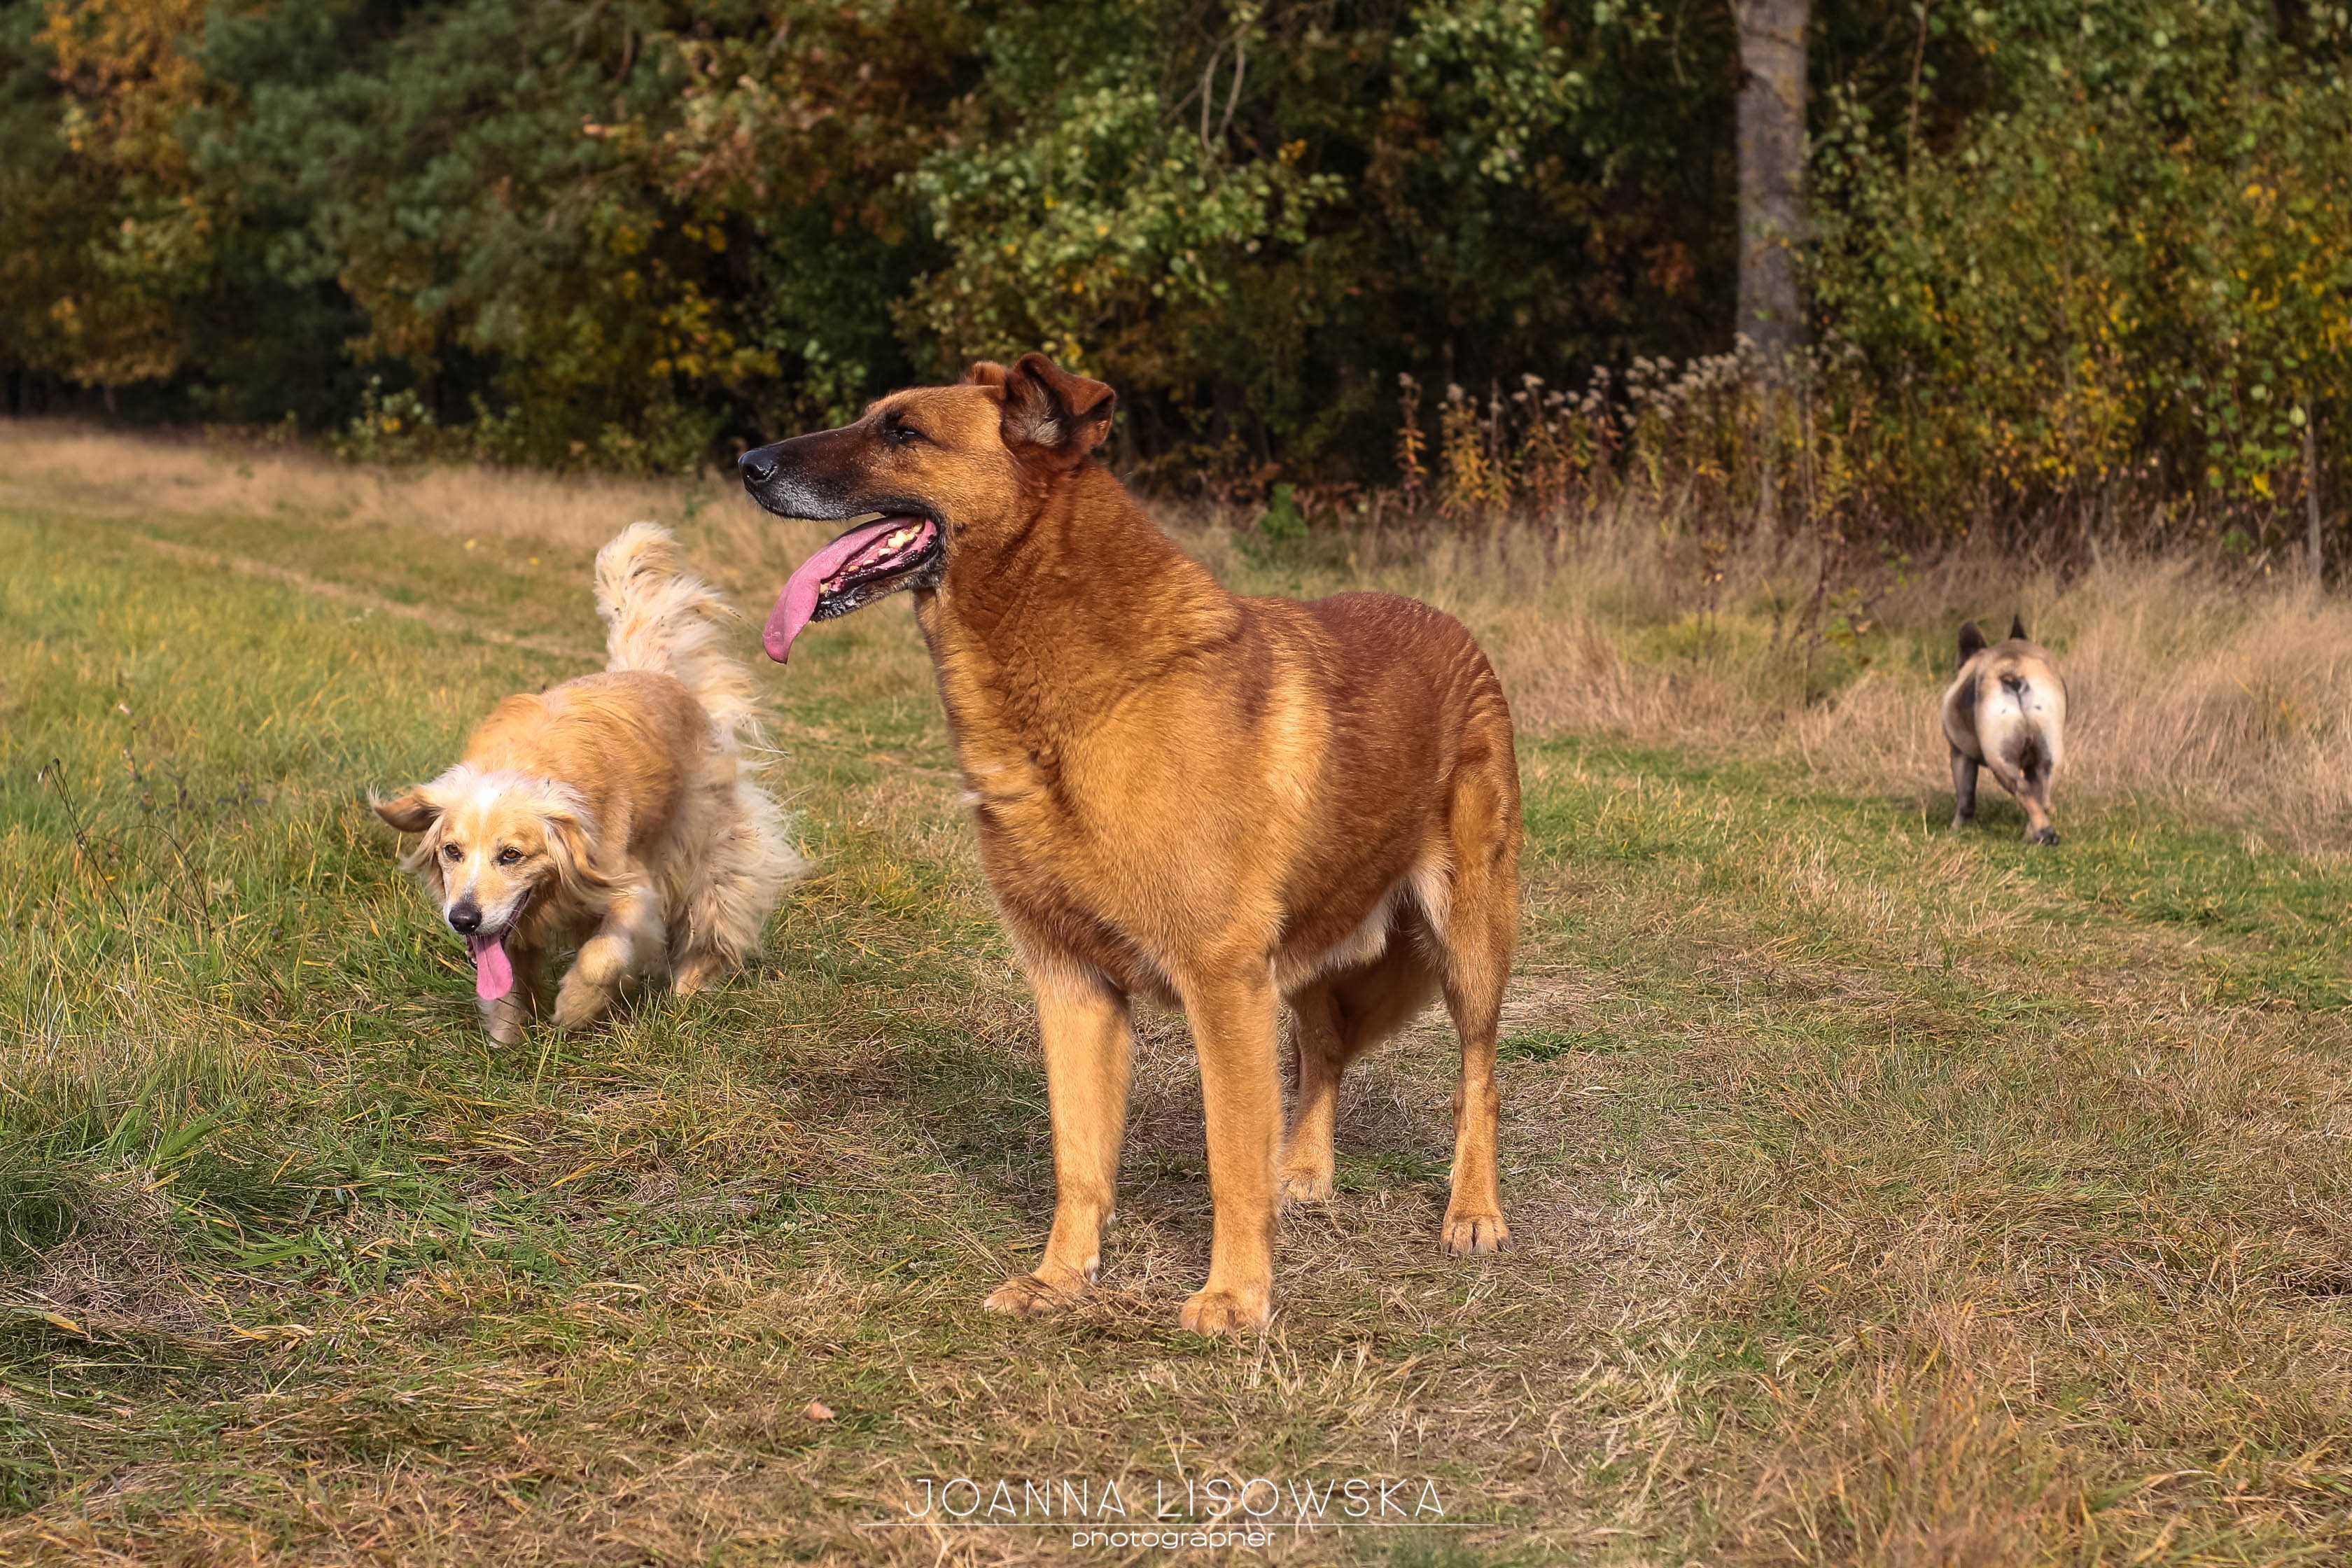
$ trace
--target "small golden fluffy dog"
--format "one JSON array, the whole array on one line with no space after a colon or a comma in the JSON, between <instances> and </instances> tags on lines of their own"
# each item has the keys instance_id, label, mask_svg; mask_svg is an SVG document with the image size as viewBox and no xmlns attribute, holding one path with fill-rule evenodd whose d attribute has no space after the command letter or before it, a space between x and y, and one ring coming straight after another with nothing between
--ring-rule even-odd
<instances>
[{"instance_id":1,"label":"small golden fluffy dog","mask_svg":"<svg viewBox=\"0 0 2352 1568\"><path fill-rule=\"evenodd\" d=\"M2065 688L2047 650L2029 640L2021 616L2014 616L2007 640L1990 646L1973 620L1963 624L1958 635L1959 669L1942 703L1942 722L1949 747L1956 801L1954 828L1974 821L1979 767L1988 768L2026 811L2028 843L2053 846L2059 841L2049 814L2052 778L2062 759L2067 704Z\"/></svg>"},{"instance_id":2,"label":"small golden fluffy dog","mask_svg":"<svg viewBox=\"0 0 2352 1568\"><path fill-rule=\"evenodd\" d=\"M757 953L765 921L802 867L780 806L756 784L741 747L756 731L753 681L724 648L723 629L734 615L718 591L684 571L671 534L643 521L622 531L595 558L596 607L608 626L606 671L504 700L471 735L462 761L438 777L373 805L389 825L423 837L405 864L437 899L444 921L469 944L481 1011L492 1039L511 1044L541 998L542 962L551 952L577 942L578 957L554 996L552 1023L569 1029L593 1021L628 982L667 972L687 994Z\"/></svg>"}]
</instances>

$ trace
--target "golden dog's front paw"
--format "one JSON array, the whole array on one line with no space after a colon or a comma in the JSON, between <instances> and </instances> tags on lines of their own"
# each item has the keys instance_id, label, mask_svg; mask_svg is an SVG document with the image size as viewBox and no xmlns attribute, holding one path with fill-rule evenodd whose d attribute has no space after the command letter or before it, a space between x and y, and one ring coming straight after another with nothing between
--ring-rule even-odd
<instances>
[{"instance_id":1,"label":"golden dog's front paw","mask_svg":"<svg viewBox=\"0 0 2352 1568\"><path fill-rule=\"evenodd\" d=\"M1277 1173L1278 1197L1282 1205L1322 1203L1332 1199L1335 1190L1333 1171L1329 1168L1286 1167Z\"/></svg>"},{"instance_id":2,"label":"golden dog's front paw","mask_svg":"<svg viewBox=\"0 0 2352 1568\"><path fill-rule=\"evenodd\" d=\"M1190 1331L1213 1336L1262 1332L1271 1318L1270 1296L1265 1291L1240 1292L1205 1289L1189 1298L1180 1312L1180 1327Z\"/></svg>"},{"instance_id":3,"label":"golden dog's front paw","mask_svg":"<svg viewBox=\"0 0 2352 1568\"><path fill-rule=\"evenodd\" d=\"M1034 1273L1008 1279L985 1299L984 1310L992 1313L1023 1317L1053 1315L1078 1304L1086 1281L1074 1279L1064 1282Z\"/></svg>"},{"instance_id":4,"label":"golden dog's front paw","mask_svg":"<svg viewBox=\"0 0 2352 1568\"><path fill-rule=\"evenodd\" d=\"M682 996L690 995L722 978L728 968L724 961L713 955L705 954L688 959L677 971L673 980L674 992Z\"/></svg>"},{"instance_id":5,"label":"golden dog's front paw","mask_svg":"<svg viewBox=\"0 0 2352 1568\"><path fill-rule=\"evenodd\" d=\"M1443 1244L1447 1253L1457 1256L1499 1252L1508 1247L1510 1237L1509 1229L1498 1210L1479 1212L1449 1208L1442 1228Z\"/></svg>"},{"instance_id":6,"label":"golden dog's front paw","mask_svg":"<svg viewBox=\"0 0 2352 1568\"><path fill-rule=\"evenodd\" d=\"M577 1029L593 1022L605 1011L611 994L602 987L583 982L576 970L566 978L558 994L552 1015L552 1023L559 1031Z\"/></svg>"}]
</instances>

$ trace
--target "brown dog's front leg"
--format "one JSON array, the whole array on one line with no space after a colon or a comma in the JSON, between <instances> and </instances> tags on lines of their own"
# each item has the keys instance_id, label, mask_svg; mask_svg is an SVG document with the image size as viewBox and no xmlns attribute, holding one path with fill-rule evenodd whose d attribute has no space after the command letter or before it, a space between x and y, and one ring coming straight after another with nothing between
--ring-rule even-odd
<instances>
[{"instance_id":1,"label":"brown dog's front leg","mask_svg":"<svg viewBox=\"0 0 2352 1568\"><path fill-rule=\"evenodd\" d=\"M1127 1001L1095 977L1040 965L1031 974L1045 1059L1057 1188L1055 1219L1044 1257L1034 1272L1008 1279L986 1299L986 1310L1021 1315L1048 1312L1070 1304L1093 1281L1098 1269L1101 1234L1112 1209L1127 1110L1131 1050Z\"/></svg>"},{"instance_id":2,"label":"brown dog's front leg","mask_svg":"<svg viewBox=\"0 0 2352 1568\"><path fill-rule=\"evenodd\" d=\"M1206 1335L1262 1330L1270 1320L1276 1155L1281 1122L1281 1091L1277 1066L1277 1001L1270 974L1262 970L1243 979L1221 978L1185 988L1183 997L1194 1033L1202 1072L1213 1215L1212 1258L1208 1280L1182 1307L1180 1326Z\"/></svg>"}]
</instances>

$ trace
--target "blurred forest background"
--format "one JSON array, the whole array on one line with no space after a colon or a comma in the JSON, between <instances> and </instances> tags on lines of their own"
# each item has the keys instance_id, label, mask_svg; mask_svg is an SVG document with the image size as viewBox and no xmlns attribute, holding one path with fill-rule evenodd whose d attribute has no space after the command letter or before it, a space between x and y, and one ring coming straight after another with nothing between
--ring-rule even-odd
<instances>
[{"instance_id":1,"label":"blurred forest background","mask_svg":"<svg viewBox=\"0 0 2352 1568\"><path fill-rule=\"evenodd\" d=\"M1258 507L1275 532L1383 509L1484 528L1508 515L1572 518L1641 487L1726 536L1755 518L1893 551L1978 534L2210 541L2245 553L2314 551L2343 527L2352 416L2352 5L2302 0L1108 0L1050 5L952 0L0 0L0 378L8 412L285 429L364 458L434 458L653 472L695 468L753 440L842 420L877 391L1037 347L1120 388L1120 462L1162 489L1202 489ZM1778 234L1803 305L1743 341L1743 146L1786 204Z\"/></svg>"}]
</instances>

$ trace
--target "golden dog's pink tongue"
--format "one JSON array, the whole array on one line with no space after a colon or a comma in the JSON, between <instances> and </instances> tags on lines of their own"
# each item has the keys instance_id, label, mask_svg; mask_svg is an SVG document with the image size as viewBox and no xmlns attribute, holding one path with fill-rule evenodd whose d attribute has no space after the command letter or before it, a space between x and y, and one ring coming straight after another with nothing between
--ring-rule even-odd
<instances>
[{"instance_id":1,"label":"golden dog's pink tongue","mask_svg":"<svg viewBox=\"0 0 2352 1568\"><path fill-rule=\"evenodd\" d=\"M812 618L819 600L822 584L874 542L912 520L902 518L885 518L845 532L810 557L792 574L765 626L762 646L773 661L784 662L796 637Z\"/></svg>"},{"instance_id":2,"label":"golden dog's pink tongue","mask_svg":"<svg viewBox=\"0 0 2352 1568\"><path fill-rule=\"evenodd\" d=\"M510 961L499 937L475 935L467 938L477 969L477 994L485 1001L496 1001L508 994L513 986L514 975Z\"/></svg>"}]
</instances>

